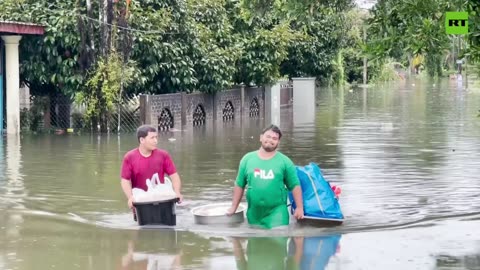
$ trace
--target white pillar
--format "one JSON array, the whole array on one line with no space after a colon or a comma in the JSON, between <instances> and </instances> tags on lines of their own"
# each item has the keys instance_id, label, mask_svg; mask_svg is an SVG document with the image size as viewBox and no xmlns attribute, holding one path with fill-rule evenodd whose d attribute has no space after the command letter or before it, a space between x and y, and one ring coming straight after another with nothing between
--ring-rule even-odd
<instances>
[{"instance_id":1,"label":"white pillar","mask_svg":"<svg viewBox=\"0 0 480 270\"><path fill-rule=\"evenodd\" d=\"M314 123L315 119L315 109L316 105L315 96L315 78L314 77L310 78L292 78L293 82L293 120L294 124L310 124Z\"/></svg>"},{"instance_id":2,"label":"white pillar","mask_svg":"<svg viewBox=\"0 0 480 270\"><path fill-rule=\"evenodd\" d=\"M7 125L6 129L8 134L20 134L20 115L19 92L20 81L19 70L19 42L22 37L20 36L2 36L5 46L5 58L6 66L5 70L6 88L6 115Z\"/></svg>"},{"instance_id":3,"label":"white pillar","mask_svg":"<svg viewBox=\"0 0 480 270\"><path fill-rule=\"evenodd\" d=\"M278 82L274 85L265 87L265 121L266 121L265 125L269 126L267 125L273 124L279 126L280 126L280 83Z\"/></svg>"}]
</instances>

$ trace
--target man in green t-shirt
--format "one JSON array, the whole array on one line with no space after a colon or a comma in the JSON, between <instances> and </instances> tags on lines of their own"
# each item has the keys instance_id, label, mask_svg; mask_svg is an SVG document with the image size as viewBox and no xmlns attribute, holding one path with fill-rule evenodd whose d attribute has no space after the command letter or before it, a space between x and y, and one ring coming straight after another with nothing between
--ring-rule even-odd
<instances>
[{"instance_id":1,"label":"man in green t-shirt","mask_svg":"<svg viewBox=\"0 0 480 270\"><path fill-rule=\"evenodd\" d=\"M246 197L248 205L247 218L249 224L258 226L270 229L274 227L281 226L289 224L289 214L287 206L287 189L292 192L297 207L294 213L295 219L302 219L304 215L302 193L300 184L294 163L287 156L276 150L279 144L282 134L279 128L275 125L271 125L263 130L260 136L261 146L259 150L247 153L240 162L237 178L235 184L232 205L227 214L232 215L236 210L243 196L245 187L247 186L247 192Z\"/></svg>"}]
</instances>

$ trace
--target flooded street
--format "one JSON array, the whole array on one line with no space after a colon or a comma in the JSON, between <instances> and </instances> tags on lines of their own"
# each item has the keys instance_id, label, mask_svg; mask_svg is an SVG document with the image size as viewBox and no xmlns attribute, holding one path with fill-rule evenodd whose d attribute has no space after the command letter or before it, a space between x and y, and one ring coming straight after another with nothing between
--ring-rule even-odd
<instances>
[{"instance_id":1,"label":"flooded street","mask_svg":"<svg viewBox=\"0 0 480 270\"><path fill-rule=\"evenodd\" d=\"M311 115L292 113L290 109L283 109L280 127L284 133L279 149L300 166L313 162L319 164L327 180L341 187L340 203L346 220L342 226L327 228L301 226L292 220L290 228L268 231L249 228L246 223L236 227L196 225L189 210L196 206L216 202L230 202L239 161L244 154L259 147L259 133L267 123L263 119L236 121L160 134L159 145L171 153L183 182L184 204L177 206L177 225L175 230L157 227L139 228L133 220L120 186L120 168L123 155L137 145L135 134L108 135L26 135L19 138L5 137L0 144L0 269L446 269L480 269L480 119L477 115L480 108L480 87L470 83L468 91L454 81L444 80L432 82L410 81L385 86L351 90L319 89L316 95L316 111Z\"/></svg>"}]
</instances>

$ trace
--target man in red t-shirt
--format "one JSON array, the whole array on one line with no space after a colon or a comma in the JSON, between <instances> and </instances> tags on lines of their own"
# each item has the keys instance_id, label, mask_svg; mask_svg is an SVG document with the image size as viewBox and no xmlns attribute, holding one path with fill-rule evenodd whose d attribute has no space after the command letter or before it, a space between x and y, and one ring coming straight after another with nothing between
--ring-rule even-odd
<instances>
[{"instance_id":1,"label":"man in red t-shirt","mask_svg":"<svg viewBox=\"0 0 480 270\"><path fill-rule=\"evenodd\" d=\"M143 125L137 129L137 136L139 143L139 147L129 151L125 155L123 159L121 171L121 186L128 200L128 205L132 210L133 204L132 188L140 188L147 191L146 180L158 178L164 184L164 175L168 174L172 182L173 188L181 203L183 197L180 192L181 188L181 181L171 157L168 152L157 148L157 131L154 127L147 125Z\"/></svg>"}]
</instances>

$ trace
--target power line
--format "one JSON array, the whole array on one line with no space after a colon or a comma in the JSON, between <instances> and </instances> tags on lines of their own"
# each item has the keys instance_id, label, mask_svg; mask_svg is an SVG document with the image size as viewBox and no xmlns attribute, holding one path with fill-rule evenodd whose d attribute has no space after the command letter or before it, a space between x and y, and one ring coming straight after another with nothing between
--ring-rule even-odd
<instances>
[{"instance_id":1,"label":"power line","mask_svg":"<svg viewBox=\"0 0 480 270\"><path fill-rule=\"evenodd\" d=\"M104 25L106 25L110 27L116 27L116 28L132 32L135 32L147 34L153 34L174 35L179 34L181 33L164 32L166 31L160 30L145 30L137 29L129 27L125 27L105 22L98 19L95 19L85 15L78 12L75 12L77 16ZM58 9L62 9L64 10L65 8L60 7L53 3L50 3L50 6Z\"/></svg>"},{"instance_id":2,"label":"power line","mask_svg":"<svg viewBox=\"0 0 480 270\"><path fill-rule=\"evenodd\" d=\"M100 20L88 17L88 16L81 14L77 14L77 16L105 25L112 27L115 26L116 28L126 30L126 31L137 32L148 34L168 34L172 35L177 34L179 33L168 33L164 31L158 30L143 30L127 27L125 27L104 22Z\"/></svg>"}]
</instances>

